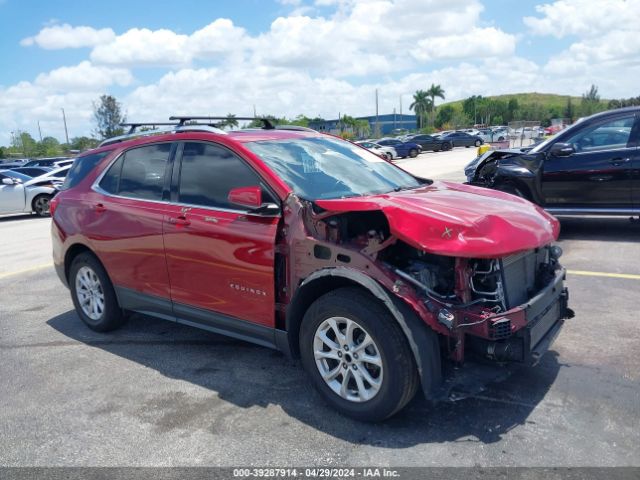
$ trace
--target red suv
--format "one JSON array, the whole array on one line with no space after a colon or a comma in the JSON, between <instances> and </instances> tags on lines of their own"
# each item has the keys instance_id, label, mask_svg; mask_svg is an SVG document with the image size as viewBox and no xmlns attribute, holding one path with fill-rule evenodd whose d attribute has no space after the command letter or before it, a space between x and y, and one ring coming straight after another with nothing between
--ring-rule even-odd
<instances>
[{"instance_id":1,"label":"red suv","mask_svg":"<svg viewBox=\"0 0 640 480\"><path fill-rule=\"evenodd\" d=\"M246 340L299 358L321 395L336 409L359 420L381 420L405 407L420 385L428 399L446 399L454 388L463 388L464 372L473 367L473 358L493 361L497 372L506 364L535 365L571 315L563 282L566 273L557 260L562 251L552 244L559 232L558 222L534 204L511 195L482 188L417 178L353 143L309 130L274 128L266 121L266 128L227 132L203 125L179 125L166 130L113 139L77 159L51 206L54 262L60 279L69 287L78 316L92 329L103 333L121 326L129 312L137 312Z\"/></svg>"}]
</instances>

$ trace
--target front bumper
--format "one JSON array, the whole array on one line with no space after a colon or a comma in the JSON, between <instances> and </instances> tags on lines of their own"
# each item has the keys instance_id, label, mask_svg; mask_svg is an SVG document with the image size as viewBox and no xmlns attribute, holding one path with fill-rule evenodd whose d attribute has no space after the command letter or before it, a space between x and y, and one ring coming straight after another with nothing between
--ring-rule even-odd
<instances>
[{"instance_id":1,"label":"front bumper","mask_svg":"<svg viewBox=\"0 0 640 480\"><path fill-rule=\"evenodd\" d=\"M499 315L498 317L511 318L525 323L522 327L515 331L507 338L500 340L491 340L469 334L465 335L465 361L463 365L449 367L444 376L444 382L441 389L435 396L437 400L458 400L483 391L488 384L503 381L520 368L526 366L536 366L549 349L559 334L566 319L573 317L574 313L568 306L568 290L564 287L565 269L559 269L552 282L526 303L517 308Z\"/></svg>"},{"instance_id":2,"label":"front bumper","mask_svg":"<svg viewBox=\"0 0 640 480\"><path fill-rule=\"evenodd\" d=\"M490 360L505 363L513 362L531 366L536 365L557 337L566 319L573 317L573 312L568 307L568 290L564 287L565 269L559 269L556 273L554 279L536 295L523 305L498 316L520 325L509 337L498 340L492 340L467 334L465 343L467 351L486 360Z\"/></svg>"}]
</instances>

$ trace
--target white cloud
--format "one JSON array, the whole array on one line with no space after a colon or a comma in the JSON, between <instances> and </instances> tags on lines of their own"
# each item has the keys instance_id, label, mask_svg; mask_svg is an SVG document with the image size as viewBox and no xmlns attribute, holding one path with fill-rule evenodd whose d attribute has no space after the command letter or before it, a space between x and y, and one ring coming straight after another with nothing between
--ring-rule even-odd
<instances>
[{"instance_id":1,"label":"white cloud","mask_svg":"<svg viewBox=\"0 0 640 480\"><path fill-rule=\"evenodd\" d=\"M42 29L37 35L23 39L20 43L23 46L29 46L36 45L44 49L52 50L70 48L91 47L108 42L115 38L115 33L111 28L97 29L86 26L73 27L68 24L58 25L48 26Z\"/></svg>"},{"instance_id":2,"label":"white cloud","mask_svg":"<svg viewBox=\"0 0 640 480\"><path fill-rule=\"evenodd\" d=\"M640 0L610 0L603 2L588 0L558 0L554 2L536 6L536 10L543 17L526 17L522 20L528 26L532 33L539 35L548 35L562 38L572 34L582 37L597 37L604 33L616 30L632 29L638 32L638 18L640 14Z\"/></svg>"},{"instance_id":3,"label":"white cloud","mask_svg":"<svg viewBox=\"0 0 640 480\"><path fill-rule=\"evenodd\" d=\"M133 77L128 70L121 68L110 68L102 66L94 66L88 61L84 61L77 65L70 67L61 67L46 73L41 74L35 79L35 84L49 89L58 91L71 90L96 90L103 89L112 85L126 86L132 83Z\"/></svg>"},{"instance_id":4,"label":"white cloud","mask_svg":"<svg viewBox=\"0 0 640 480\"><path fill-rule=\"evenodd\" d=\"M418 46L410 52L417 59L422 61L441 60L482 58L489 57L511 56L515 52L516 41L515 36L506 33L493 27L487 28L473 28L469 32L458 35L450 35L425 39L418 42Z\"/></svg>"},{"instance_id":5,"label":"white cloud","mask_svg":"<svg viewBox=\"0 0 640 480\"><path fill-rule=\"evenodd\" d=\"M178 65L188 63L191 58L185 47L187 40L187 36L178 34L168 29L154 30L133 28L123 34L118 36L108 43L96 46L90 56L91 60L96 63L132 66Z\"/></svg>"},{"instance_id":6,"label":"white cloud","mask_svg":"<svg viewBox=\"0 0 640 480\"><path fill-rule=\"evenodd\" d=\"M536 6L539 17L525 17L523 20L533 34L562 38L572 36L576 38L568 48L550 57L544 66L543 71L546 76L558 78L558 85L571 82L565 80L572 79L584 88L592 83L600 85L602 92L610 89L628 96L635 94L634 88L621 88L630 83L630 79L636 79L640 55L640 28L638 24L638 15L640 11L640 0L610 0L604 3L585 0L558 0L552 3Z\"/></svg>"}]
</instances>

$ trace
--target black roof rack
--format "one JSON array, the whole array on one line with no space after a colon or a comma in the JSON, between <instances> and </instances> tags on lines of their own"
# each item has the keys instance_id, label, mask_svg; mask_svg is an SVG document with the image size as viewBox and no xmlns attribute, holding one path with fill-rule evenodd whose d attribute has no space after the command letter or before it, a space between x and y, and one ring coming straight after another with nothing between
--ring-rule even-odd
<instances>
[{"instance_id":1,"label":"black roof rack","mask_svg":"<svg viewBox=\"0 0 640 480\"><path fill-rule=\"evenodd\" d=\"M229 119L245 121L251 121L255 120L263 122L263 128L269 130L275 128L273 124L270 119L262 117L239 117L217 116L172 116L168 119L173 120L177 120L179 121L178 125L181 126L185 125L185 123L190 121L207 120L229 120Z\"/></svg>"},{"instance_id":2,"label":"black roof rack","mask_svg":"<svg viewBox=\"0 0 640 480\"><path fill-rule=\"evenodd\" d=\"M132 134L136 131L137 128L144 126L149 126L153 127L160 126L177 126L176 122L142 122L138 123L121 123L120 126L129 127L129 132L128 130L127 135Z\"/></svg>"}]
</instances>

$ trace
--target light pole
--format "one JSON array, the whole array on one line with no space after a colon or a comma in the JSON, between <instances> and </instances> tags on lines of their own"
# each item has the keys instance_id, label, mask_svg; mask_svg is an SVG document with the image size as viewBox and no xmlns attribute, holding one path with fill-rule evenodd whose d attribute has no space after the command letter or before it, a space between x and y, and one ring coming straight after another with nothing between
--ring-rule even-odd
<instances>
[{"instance_id":1,"label":"light pole","mask_svg":"<svg viewBox=\"0 0 640 480\"><path fill-rule=\"evenodd\" d=\"M66 118L64 108L61 108L62 112L63 119L65 132L66 142L67 146L69 143L69 141L68 132Z\"/></svg>"}]
</instances>

